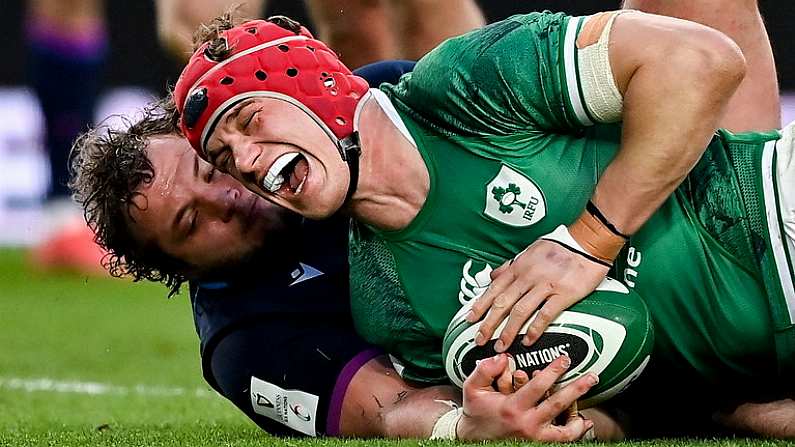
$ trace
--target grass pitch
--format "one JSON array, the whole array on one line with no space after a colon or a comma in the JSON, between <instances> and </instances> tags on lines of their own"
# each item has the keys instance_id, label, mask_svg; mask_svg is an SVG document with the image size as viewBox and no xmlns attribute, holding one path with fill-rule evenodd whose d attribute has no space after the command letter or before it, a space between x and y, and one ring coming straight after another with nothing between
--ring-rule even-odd
<instances>
[{"instance_id":1,"label":"grass pitch","mask_svg":"<svg viewBox=\"0 0 795 447\"><path fill-rule=\"evenodd\" d=\"M44 275L26 268L24 253L18 250L0 250L0 446L275 446L298 447L323 446L420 446L453 445L447 442L415 441L308 439L278 439L261 432L229 403L212 392L200 376L198 345L187 296L183 294L168 300L163 286L102 278L86 278L68 274ZM677 446L779 446L787 443L740 439L714 441L674 440L619 445L644 446L672 445ZM492 443L496 446L528 445L520 443Z\"/></svg>"}]
</instances>

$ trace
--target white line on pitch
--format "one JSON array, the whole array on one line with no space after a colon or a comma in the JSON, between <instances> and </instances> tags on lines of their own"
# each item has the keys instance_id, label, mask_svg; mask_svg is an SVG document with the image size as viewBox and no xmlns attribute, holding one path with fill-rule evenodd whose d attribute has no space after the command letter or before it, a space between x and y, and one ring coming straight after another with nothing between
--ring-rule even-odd
<instances>
[{"instance_id":1,"label":"white line on pitch","mask_svg":"<svg viewBox=\"0 0 795 447\"><path fill-rule=\"evenodd\" d=\"M132 386L124 386L95 382L65 381L46 378L28 378L0 377L0 389L22 390L28 392L44 392L71 393L95 395L136 395L166 397L183 396L210 397L216 393L199 387L192 390L180 387L153 386L140 384Z\"/></svg>"}]
</instances>

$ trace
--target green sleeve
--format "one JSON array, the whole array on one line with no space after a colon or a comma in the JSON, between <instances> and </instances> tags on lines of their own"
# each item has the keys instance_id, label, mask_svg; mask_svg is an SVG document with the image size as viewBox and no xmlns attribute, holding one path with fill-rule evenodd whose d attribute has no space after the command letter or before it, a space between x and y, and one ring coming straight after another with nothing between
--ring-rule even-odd
<instances>
[{"instance_id":1,"label":"green sleeve","mask_svg":"<svg viewBox=\"0 0 795 447\"><path fill-rule=\"evenodd\" d=\"M594 123L584 104L578 74L576 38L584 18L544 12L515 16L447 41L420 60L412 73L396 86L386 88L397 107L438 130L461 135L505 135L519 132L572 133Z\"/></svg>"}]
</instances>

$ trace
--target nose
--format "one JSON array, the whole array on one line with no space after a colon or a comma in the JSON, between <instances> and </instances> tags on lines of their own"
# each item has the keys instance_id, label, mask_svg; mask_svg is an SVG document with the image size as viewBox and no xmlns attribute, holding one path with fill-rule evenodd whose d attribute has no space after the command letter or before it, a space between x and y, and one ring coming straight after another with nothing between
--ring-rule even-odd
<instances>
[{"instance_id":1,"label":"nose","mask_svg":"<svg viewBox=\"0 0 795 447\"><path fill-rule=\"evenodd\" d=\"M200 206L205 209L207 215L225 222L229 222L233 217L240 205L238 203L242 193L236 188L218 183L206 185L204 192L201 195Z\"/></svg>"},{"instance_id":2,"label":"nose","mask_svg":"<svg viewBox=\"0 0 795 447\"><path fill-rule=\"evenodd\" d=\"M235 165L242 178L243 181L253 184L259 184L256 162L259 158L261 154L261 150L256 144L244 142L242 142L233 148Z\"/></svg>"}]
</instances>

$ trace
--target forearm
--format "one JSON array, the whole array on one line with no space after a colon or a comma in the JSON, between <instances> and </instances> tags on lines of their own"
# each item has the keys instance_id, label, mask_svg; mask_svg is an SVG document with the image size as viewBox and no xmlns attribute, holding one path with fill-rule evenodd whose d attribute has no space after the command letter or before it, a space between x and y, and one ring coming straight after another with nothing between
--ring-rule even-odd
<instances>
[{"instance_id":1,"label":"forearm","mask_svg":"<svg viewBox=\"0 0 795 447\"><path fill-rule=\"evenodd\" d=\"M460 391L450 386L437 386L420 389L407 384L397 374L386 357L380 357L369 361L356 373L347 390L342 405L340 424L340 433L344 436L400 438L429 438L434 425L440 416L451 409L444 401L453 401L459 404L461 400Z\"/></svg>"},{"instance_id":2,"label":"forearm","mask_svg":"<svg viewBox=\"0 0 795 447\"><path fill-rule=\"evenodd\" d=\"M740 405L730 413L718 413L715 418L719 423L732 430L760 435L772 438L795 438L795 402L790 398L777 401L765 403L749 403Z\"/></svg>"},{"instance_id":3,"label":"forearm","mask_svg":"<svg viewBox=\"0 0 795 447\"><path fill-rule=\"evenodd\" d=\"M461 406L461 399L460 390L447 386L439 386L414 391L407 394L384 413L384 431L379 435L389 438L429 438L435 423L445 413L451 410L450 406L444 402L454 402ZM588 420L593 421L595 429L594 436L601 441L619 441L625 439L625 432L620 422L608 413L598 408L590 408L582 412ZM469 437L472 439L491 439L481 430L478 435Z\"/></svg>"},{"instance_id":4,"label":"forearm","mask_svg":"<svg viewBox=\"0 0 795 447\"><path fill-rule=\"evenodd\" d=\"M384 413L383 430L382 436L389 438L429 438L435 424L441 416L452 409L451 404L461 405L461 399L460 390L456 389L451 386L437 386L409 391L400 399L389 406Z\"/></svg>"},{"instance_id":5,"label":"forearm","mask_svg":"<svg viewBox=\"0 0 795 447\"><path fill-rule=\"evenodd\" d=\"M724 113L730 98L742 79L745 65L741 53L729 39L711 29L691 23L641 14L625 14L618 18L611 37L610 60L616 74L616 83L624 98L623 116L623 131L620 150L597 183L593 201L603 214L624 234L633 234L641 226L681 182L703 153ZM642 50L635 49L638 40L647 42ZM686 40L680 37L682 33L688 35Z\"/></svg>"},{"instance_id":6,"label":"forearm","mask_svg":"<svg viewBox=\"0 0 795 447\"><path fill-rule=\"evenodd\" d=\"M503 354L481 361L465 382L462 391L449 386L437 386L420 389L414 388L402 381L384 358L372 359L354 377L346 392L342 410L341 431L343 435L366 437L415 438L429 438L433 434L446 438L466 440L519 438L539 441L568 442L581 439L594 424L580 417L569 417L565 425L557 425L552 422L597 382L590 373L549 395L545 396L568 367L566 356L560 357L533 377L513 375L509 369L508 357ZM493 389L494 382L506 378L506 373L513 387L516 383L524 382L517 390L500 392ZM615 427L606 425L605 435L616 435ZM447 412L450 417L441 418Z\"/></svg>"}]
</instances>

